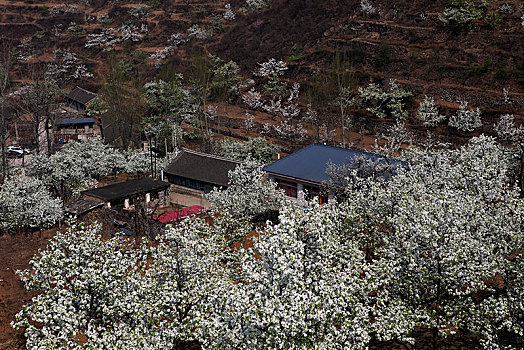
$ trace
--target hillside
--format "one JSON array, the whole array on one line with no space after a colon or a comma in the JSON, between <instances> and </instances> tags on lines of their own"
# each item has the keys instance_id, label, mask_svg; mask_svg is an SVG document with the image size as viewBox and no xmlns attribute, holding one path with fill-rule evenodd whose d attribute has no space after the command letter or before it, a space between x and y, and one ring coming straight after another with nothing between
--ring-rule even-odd
<instances>
[{"instance_id":1,"label":"hillside","mask_svg":"<svg viewBox=\"0 0 524 350\"><path fill-rule=\"evenodd\" d=\"M185 72L191 65L191 60L202 50L226 60L233 60L238 64L244 77L248 79L258 63L274 58L287 62L289 68L285 80L307 83L317 71L330 71L335 55L341 55L352 72L353 90L373 82L381 84L394 79L405 89L411 91L414 97L408 105L411 114L406 123L414 130L424 135L427 128L414 118L418 105L426 95L433 97L441 110L449 115L458 108L460 99L469 102L469 106L483 111L483 127L475 131L493 134L492 124L502 114L514 114L517 120L522 119L524 72L523 28L521 17L524 13L520 1L491 1L481 17L464 26L443 23L439 18L446 8L448 1L417 1L371 2L372 10L365 14L359 1L272 1L269 8L241 12L245 1L231 1L231 8L237 13L232 21L223 19L226 1L151 1L144 3L128 1L101 1L61 3L1 0L0 5L1 40L11 46L16 46L26 60L17 63L12 78L15 83L28 79L29 66L35 62L52 62L54 50L68 48L94 77L66 82L68 86L79 85L96 91L102 86L111 56L116 56L131 61L143 81L166 77L173 71ZM350 110L354 120L353 131L373 136L381 129L379 124L391 124L390 120L378 120L360 106ZM237 120L245 117L234 108L223 108L225 133L240 138L245 132L234 128ZM208 37L173 45L168 42L174 33L184 34L191 28L205 28ZM112 37L121 38L112 44L86 45L89 35L105 33L114 32ZM457 142L472 135L464 135L446 126L438 126L435 133ZM123 40L122 26L127 26L129 40ZM245 110L246 106L238 100L232 102ZM322 114L333 112L319 108ZM151 59L150 55L155 54L161 59ZM255 113L257 123L261 113Z\"/></svg>"}]
</instances>

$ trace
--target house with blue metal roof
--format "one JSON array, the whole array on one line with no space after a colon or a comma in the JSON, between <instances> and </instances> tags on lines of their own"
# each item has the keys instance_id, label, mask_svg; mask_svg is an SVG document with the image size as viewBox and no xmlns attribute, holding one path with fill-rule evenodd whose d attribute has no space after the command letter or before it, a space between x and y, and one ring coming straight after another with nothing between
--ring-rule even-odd
<instances>
[{"instance_id":1,"label":"house with blue metal roof","mask_svg":"<svg viewBox=\"0 0 524 350\"><path fill-rule=\"evenodd\" d=\"M300 150L270 164L262 168L268 175L270 180L276 182L279 188L283 190L287 197L298 200L318 197L321 203L326 203L329 199L330 195L323 192L322 189L329 181L329 177L327 171L329 164L339 165L350 165L357 158L362 158L372 161L386 160L378 154L357 150L318 144L312 144Z\"/></svg>"},{"instance_id":2,"label":"house with blue metal roof","mask_svg":"<svg viewBox=\"0 0 524 350\"><path fill-rule=\"evenodd\" d=\"M101 129L97 118L87 117L83 118L64 118L57 122L55 126L55 143L65 143L72 140L75 141L96 136L101 136Z\"/></svg>"}]
</instances>

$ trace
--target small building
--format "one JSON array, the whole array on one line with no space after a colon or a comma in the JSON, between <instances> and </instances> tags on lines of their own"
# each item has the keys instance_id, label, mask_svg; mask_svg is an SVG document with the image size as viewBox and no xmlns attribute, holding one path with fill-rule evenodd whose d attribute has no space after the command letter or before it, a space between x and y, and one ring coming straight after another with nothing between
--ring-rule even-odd
<instances>
[{"instance_id":1,"label":"small building","mask_svg":"<svg viewBox=\"0 0 524 350\"><path fill-rule=\"evenodd\" d=\"M287 197L296 200L309 200L314 197L318 197L321 203L327 203L331 196L321 189L328 183L329 179L327 172L328 164L341 165L349 165L357 157L362 157L371 161L383 160L384 158L378 154L357 150L318 144L312 144L302 149L266 166L262 169L268 174L269 179L277 183L278 188L282 189Z\"/></svg>"},{"instance_id":2,"label":"small building","mask_svg":"<svg viewBox=\"0 0 524 350\"><path fill-rule=\"evenodd\" d=\"M183 149L170 163L164 170L164 174L172 185L170 190L172 202L183 206L199 205L205 207L209 207L209 202L204 198L204 194L210 192L214 187L225 188L228 186L228 172L235 169L240 162L209 154L194 151L187 149Z\"/></svg>"},{"instance_id":3,"label":"small building","mask_svg":"<svg viewBox=\"0 0 524 350\"><path fill-rule=\"evenodd\" d=\"M61 120L56 124L54 133L55 143L65 143L71 141L71 140L76 141L83 139L101 135L101 129L99 124L96 118L89 117L87 118L65 118Z\"/></svg>"},{"instance_id":4,"label":"small building","mask_svg":"<svg viewBox=\"0 0 524 350\"><path fill-rule=\"evenodd\" d=\"M97 98L97 94L84 89L77 86L70 92L66 95L65 100L68 105L78 111L83 112L86 110L87 106L91 103Z\"/></svg>"},{"instance_id":5,"label":"small building","mask_svg":"<svg viewBox=\"0 0 524 350\"><path fill-rule=\"evenodd\" d=\"M122 207L125 209L132 209L134 205L143 201L147 205L151 206L155 204L162 206L166 204L166 193L170 185L169 183L162 181L153 179L149 177L139 179L131 180L119 183L101 187L83 191L82 194L87 197L95 198L102 201L107 208L118 207Z\"/></svg>"},{"instance_id":6,"label":"small building","mask_svg":"<svg viewBox=\"0 0 524 350\"><path fill-rule=\"evenodd\" d=\"M70 201L64 205L64 211L77 216L81 216L90 212L93 210L103 206L103 203L94 199L84 198L85 197L80 197Z\"/></svg>"}]
</instances>

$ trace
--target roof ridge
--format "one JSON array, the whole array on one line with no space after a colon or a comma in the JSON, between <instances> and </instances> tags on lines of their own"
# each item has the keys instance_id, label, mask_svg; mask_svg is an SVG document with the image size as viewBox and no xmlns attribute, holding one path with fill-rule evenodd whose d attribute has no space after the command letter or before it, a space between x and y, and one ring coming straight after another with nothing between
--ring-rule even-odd
<instances>
[{"instance_id":1,"label":"roof ridge","mask_svg":"<svg viewBox=\"0 0 524 350\"><path fill-rule=\"evenodd\" d=\"M84 91L85 92L90 94L97 95L96 93L90 91L78 86L75 87L77 88Z\"/></svg>"},{"instance_id":2,"label":"roof ridge","mask_svg":"<svg viewBox=\"0 0 524 350\"><path fill-rule=\"evenodd\" d=\"M182 151L185 152L193 154L200 155L205 157L214 159L221 160L234 163L240 164L243 163L237 160L230 159L220 156L212 154L201 152L200 152L185 148L182 148Z\"/></svg>"},{"instance_id":3,"label":"roof ridge","mask_svg":"<svg viewBox=\"0 0 524 350\"><path fill-rule=\"evenodd\" d=\"M301 149L301 150L314 145L318 145L320 146L333 148L337 149L346 150L358 151L372 154L376 154L378 155L380 154L369 151L356 148L353 147L349 148L338 146L322 144L317 142L309 145Z\"/></svg>"}]
</instances>

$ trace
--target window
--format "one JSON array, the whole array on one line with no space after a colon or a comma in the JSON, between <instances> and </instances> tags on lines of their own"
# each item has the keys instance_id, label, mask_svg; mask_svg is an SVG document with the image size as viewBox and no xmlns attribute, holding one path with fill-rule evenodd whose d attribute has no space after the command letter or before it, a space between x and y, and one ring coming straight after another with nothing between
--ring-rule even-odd
<instances>
[{"instance_id":1,"label":"window","mask_svg":"<svg viewBox=\"0 0 524 350\"><path fill-rule=\"evenodd\" d=\"M313 186L304 185L304 198L307 200L311 200L315 197L318 197L319 199L320 204L324 204L328 202L327 198L321 191L319 187Z\"/></svg>"},{"instance_id":2,"label":"window","mask_svg":"<svg viewBox=\"0 0 524 350\"><path fill-rule=\"evenodd\" d=\"M282 189L287 197L297 198L297 183L283 180L277 179L277 188Z\"/></svg>"}]
</instances>

